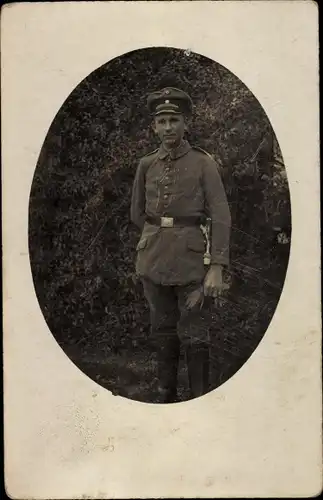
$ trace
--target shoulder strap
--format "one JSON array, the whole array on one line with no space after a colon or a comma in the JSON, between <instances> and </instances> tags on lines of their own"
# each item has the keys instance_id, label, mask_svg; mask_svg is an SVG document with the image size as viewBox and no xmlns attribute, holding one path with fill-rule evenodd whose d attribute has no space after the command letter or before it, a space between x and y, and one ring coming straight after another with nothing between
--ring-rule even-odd
<instances>
[{"instance_id":1,"label":"shoulder strap","mask_svg":"<svg viewBox=\"0 0 323 500\"><path fill-rule=\"evenodd\" d=\"M144 160L142 166L145 176L149 168L153 163L155 159L154 155L159 151L159 148L157 148L157 149L145 155L142 159L143 160Z\"/></svg>"},{"instance_id":2,"label":"shoulder strap","mask_svg":"<svg viewBox=\"0 0 323 500\"><path fill-rule=\"evenodd\" d=\"M158 148L153 151L148 153L144 156L145 157L143 158L148 157L158 152L160 150Z\"/></svg>"},{"instance_id":3,"label":"shoulder strap","mask_svg":"<svg viewBox=\"0 0 323 500\"><path fill-rule=\"evenodd\" d=\"M192 146L192 149L196 150L206 155L213 160L214 160L214 157L209 153L203 149L197 146Z\"/></svg>"}]
</instances>

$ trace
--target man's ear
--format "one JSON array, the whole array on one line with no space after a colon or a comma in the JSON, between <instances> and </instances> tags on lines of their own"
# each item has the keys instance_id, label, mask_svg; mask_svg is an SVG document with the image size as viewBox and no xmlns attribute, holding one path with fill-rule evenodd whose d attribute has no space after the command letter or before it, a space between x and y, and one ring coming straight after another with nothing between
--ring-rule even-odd
<instances>
[{"instance_id":1,"label":"man's ear","mask_svg":"<svg viewBox=\"0 0 323 500\"><path fill-rule=\"evenodd\" d=\"M155 120L153 120L151 124L151 127L154 133L156 134L157 133L156 128Z\"/></svg>"}]
</instances>

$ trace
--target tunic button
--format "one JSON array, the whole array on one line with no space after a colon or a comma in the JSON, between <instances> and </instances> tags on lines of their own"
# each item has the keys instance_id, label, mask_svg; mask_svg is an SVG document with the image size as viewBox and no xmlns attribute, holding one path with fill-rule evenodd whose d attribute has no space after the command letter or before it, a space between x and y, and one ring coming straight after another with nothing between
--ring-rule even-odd
<instances>
[{"instance_id":1,"label":"tunic button","mask_svg":"<svg viewBox=\"0 0 323 500\"><path fill-rule=\"evenodd\" d=\"M166 194L165 193L164 198L167 198L168 196L168 194Z\"/></svg>"}]
</instances>

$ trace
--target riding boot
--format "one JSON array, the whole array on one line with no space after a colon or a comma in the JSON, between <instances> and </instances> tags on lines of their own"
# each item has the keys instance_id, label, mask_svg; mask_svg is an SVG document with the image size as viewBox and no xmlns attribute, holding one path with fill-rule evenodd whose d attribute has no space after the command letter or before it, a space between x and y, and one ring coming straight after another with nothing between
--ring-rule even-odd
<instances>
[{"instance_id":1,"label":"riding boot","mask_svg":"<svg viewBox=\"0 0 323 500\"><path fill-rule=\"evenodd\" d=\"M177 379L179 359L180 349L180 342L177 335L171 335L160 338L157 352L158 374L159 383L158 390L159 395L158 402L163 403L171 403L176 401L177 393Z\"/></svg>"},{"instance_id":2,"label":"riding boot","mask_svg":"<svg viewBox=\"0 0 323 500\"><path fill-rule=\"evenodd\" d=\"M201 396L208 392L209 386L209 349L207 345L203 344L193 344L186 347L186 359L188 371L188 375L191 397L194 398Z\"/></svg>"}]
</instances>

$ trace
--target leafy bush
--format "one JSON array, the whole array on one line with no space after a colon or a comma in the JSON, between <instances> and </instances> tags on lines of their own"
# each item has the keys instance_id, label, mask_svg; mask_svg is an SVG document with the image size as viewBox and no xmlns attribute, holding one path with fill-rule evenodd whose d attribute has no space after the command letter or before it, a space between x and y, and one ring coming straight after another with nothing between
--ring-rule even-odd
<instances>
[{"instance_id":1,"label":"leafy bush","mask_svg":"<svg viewBox=\"0 0 323 500\"><path fill-rule=\"evenodd\" d=\"M191 95L196 107L189 129L188 140L213 154L219 164L230 205L233 222L231 245L231 269L232 287L221 309L210 308L208 323L213 333L214 387L224 382L247 360L261 339L272 317L281 293L288 261L291 230L289 190L282 156L273 130L258 101L236 76L220 65L197 54L185 55L184 51L167 48L149 48L128 53L100 67L79 84L59 110L47 134L37 165L30 195L29 230L30 256L35 288L42 311L50 329L61 346L80 368L109 388L126 386L120 366L104 380L99 368L88 368L88 362L102 360L102 366L109 366L109 360L121 358L131 365L131 360L138 359L131 377L148 358L149 313L141 290L132 283L136 245L139 235L129 220L131 188L139 158L158 146L150 128L150 119L145 106L147 93L167 85L180 87Z\"/></svg>"}]
</instances>

